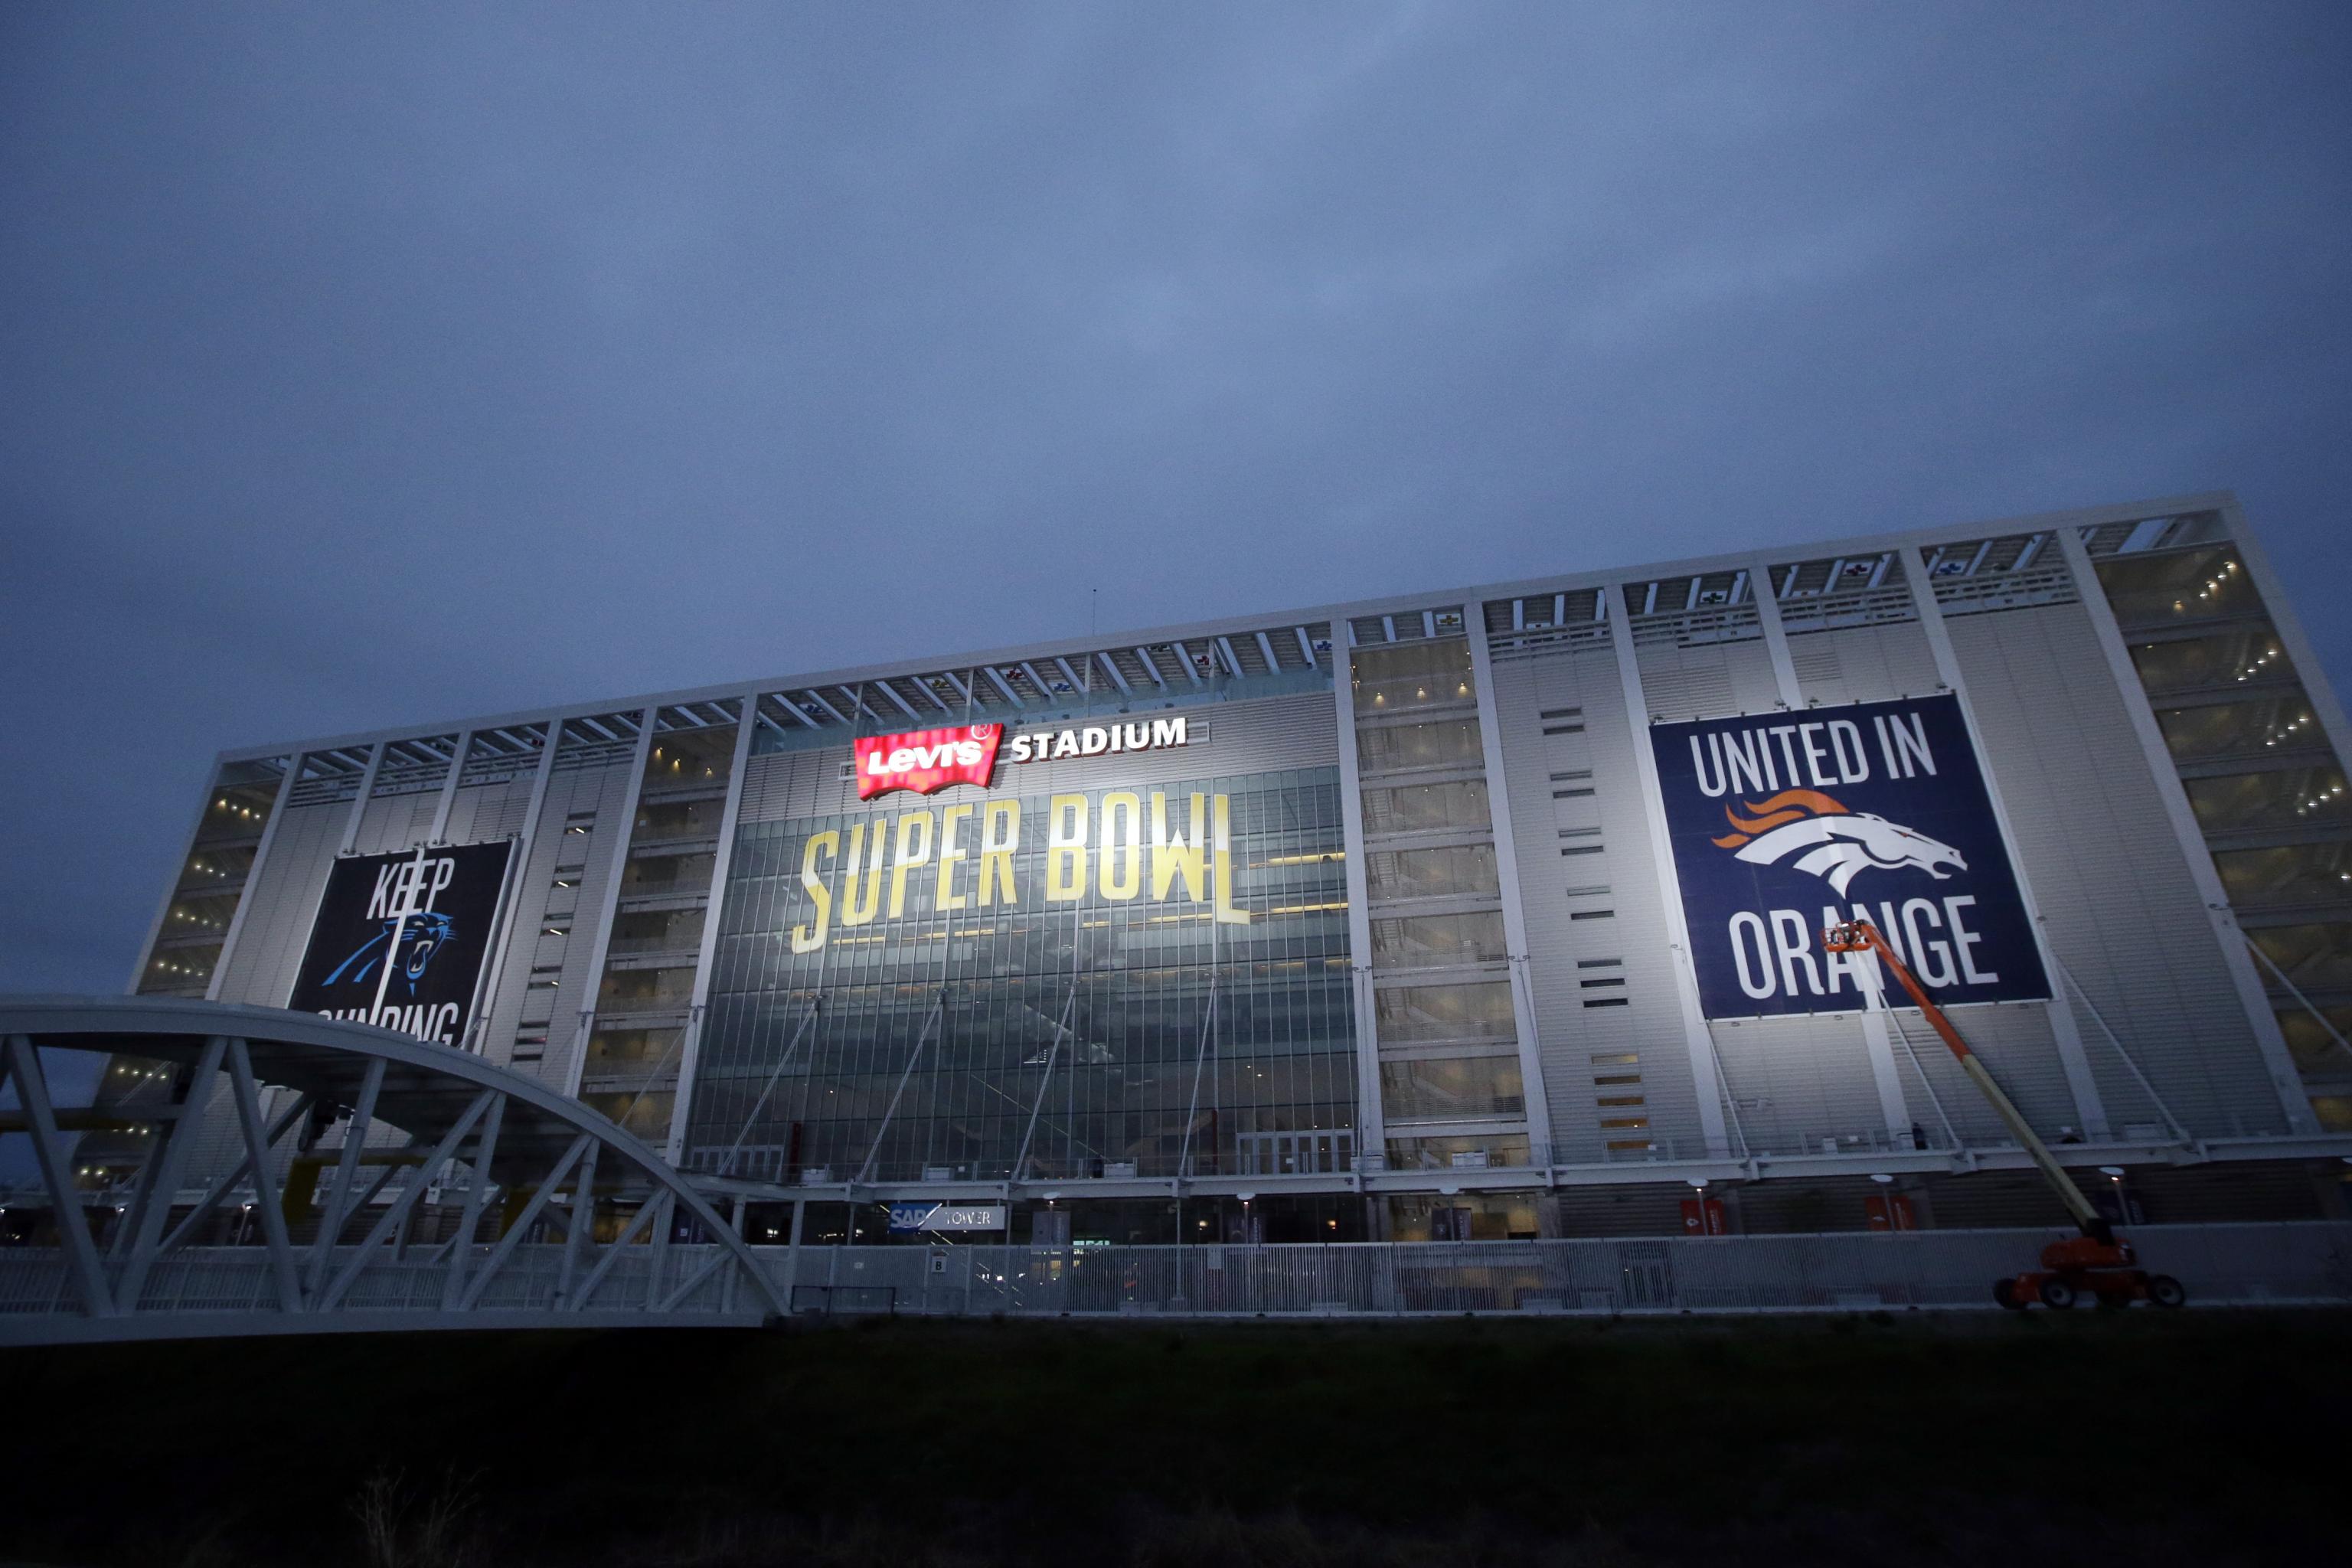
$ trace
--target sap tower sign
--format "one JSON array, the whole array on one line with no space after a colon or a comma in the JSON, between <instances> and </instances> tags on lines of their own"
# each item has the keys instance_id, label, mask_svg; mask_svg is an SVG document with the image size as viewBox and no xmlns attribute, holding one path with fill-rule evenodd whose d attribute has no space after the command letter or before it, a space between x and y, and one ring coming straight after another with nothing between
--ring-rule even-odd
<instances>
[{"instance_id":1,"label":"sap tower sign","mask_svg":"<svg viewBox=\"0 0 2352 1568\"><path fill-rule=\"evenodd\" d=\"M1957 697L1940 696L1654 726L1650 731L1703 1010L1711 1018L1851 1011L1866 1005L1856 964L1876 959L1822 951L1822 929L1853 919L1874 922L1943 1005L2046 999L2051 994L2013 868Z\"/></svg>"}]
</instances>

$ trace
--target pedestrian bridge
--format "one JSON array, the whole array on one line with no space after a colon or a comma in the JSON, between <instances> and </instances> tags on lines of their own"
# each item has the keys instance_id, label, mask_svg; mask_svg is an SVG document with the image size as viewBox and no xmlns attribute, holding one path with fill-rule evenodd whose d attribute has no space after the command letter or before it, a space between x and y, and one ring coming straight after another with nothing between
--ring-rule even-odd
<instances>
[{"instance_id":1,"label":"pedestrian bridge","mask_svg":"<svg viewBox=\"0 0 2352 1568\"><path fill-rule=\"evenodd\" d=\"M1475 1313L1594 1315L1995 1309L1990 1282L2026 1266L2055 1231L2029 1229L1404 1244L1108 1246L754 1247L659 1154L600 1115L533 1079L401 1034L270 1009L160 999L0 998L0 1069L18 1100L0 1129L31 1135L56 1237L0 1249L0 1344L344 1330L761 1324L789 1310L805 1314L1387 1318ZM2200 1306L2352 1303L2352 1224L2341 1220L2135 1226L2129 1234L2150 1266L2181 1279ZM100 1107L57 1108L40 1051L78 1049L158 1064L138 1089ZM69 1136L128 1132L140 1160L128 1184L94 1192L78 1181ZM570 1221L600 1192L636 1205L607 1239ZM428 1203L438 1223L419 1241L415 1222ZM341 1135L374 1122L375 1142Z\"/></svg>"},{"instance_id":2,"label":"pedestrian bridge","mask_svg":"<svg viewBox=\"0 0 2352 1568\"><path fill-rule=\"evenodd\" d=\"M17 1100L0 1128L30 1136L55 1245L0 1248L0 1343L356 1329L761 1321L783 1310L783 1297L733 1227L657 1152L601 1115L538 1080L406 1035L277 1009L163 998L0 997L0 1077ZM155 1064L152 1077L96 1106L59 1109L52 1098L42 1051L78 1051ZM128 1183L95 1193L82 1182L71 1152L74 1133L113 1138L139 1162ZM640 1198L634 1217L608 1241L593 1236L597 1193ZM412 1235L429 1194L456 1230L420 1245ZM216 1152L200 1176L191 1156L207 1145ZM228 1229L246 1246L205 1245Z\"/></svg>"}]
</instances>

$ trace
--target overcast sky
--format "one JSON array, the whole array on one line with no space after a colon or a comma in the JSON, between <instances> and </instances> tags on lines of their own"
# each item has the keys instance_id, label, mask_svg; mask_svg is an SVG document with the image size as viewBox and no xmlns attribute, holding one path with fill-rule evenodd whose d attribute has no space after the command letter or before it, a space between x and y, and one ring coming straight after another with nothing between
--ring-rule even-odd
<instances>
[{"instance_id":1,"label":"overcast sky","mask_svg":"<svg viewBox=\"0 0 2352 1568\"><path fill-rule=\"evenodd\" d=\"M2352 6L2249 4L2007 5L1350 5L551 6L46 5L0 5L0 990L119 990L175 862L215 749L1083 633L1095 588L1105 629L2214 488L2241 492L2343 682L2352 424Z\"/></svg>"}]
</instances>

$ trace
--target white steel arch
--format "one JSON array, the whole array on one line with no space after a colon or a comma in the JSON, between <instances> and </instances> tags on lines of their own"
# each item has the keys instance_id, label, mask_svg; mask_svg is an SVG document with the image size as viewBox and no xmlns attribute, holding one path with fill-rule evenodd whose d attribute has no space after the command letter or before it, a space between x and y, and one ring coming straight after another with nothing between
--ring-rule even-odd
<instances>
[{"instance_id":1,"label":"white steel arch","mask_svg":"<svg viewBox=\"0 0 2352 1568\"><path fill-rule=\"evenodd\" d=\"M278 1009L157 997L0 997L0 1081L15 1089L20 1109L5 1127L29 1133L57 1231L56 1247L0 1249L0 1343L358 1329L759 1321L786 1308L741 1237L660 1154L604 1117L547 1085L467 1053L390 1031ZM101 1109L58 1110L40 1058L41 1049L92 1052L163 1063L155 1079ZM69 1156L73 1133L144 1130L144 1153L127 1191L100 1195L110 1224L101 1239ZM198 1130L212 1107L234 1127L236 1163L184 1198ZM409 1246L410 1229L430 1189L457 1212L457 1231L427 1247ZM593 1201L599 1190L641 1198L633 1218L609 1244L593 1240ZM194 1240L225 1208L254 1222L259 1246L198 1246ZM673 1218L691 1216L703 1241L671 1247ZM494 1190L502 1199L501 1222L485 1240L482 1220ZM367 1144L369 1125L394 1130L404 1142ZM338 1145L322 1139L339 1118L347 1132ZM561 1230L560 1241L530 1242L541 1228ZM262 1089L283 1089L265 1113Z\"/></svg>"}]
</instances>

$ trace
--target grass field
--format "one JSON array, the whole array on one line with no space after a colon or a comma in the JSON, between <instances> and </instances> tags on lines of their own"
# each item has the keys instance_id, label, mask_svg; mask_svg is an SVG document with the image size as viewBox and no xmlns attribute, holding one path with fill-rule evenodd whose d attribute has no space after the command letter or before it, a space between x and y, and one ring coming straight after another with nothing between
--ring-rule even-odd
<instances>
[{"instance_id":1,"label":"grass field","mask_svg":"<svg viewBox=\"0 0 2352 1568\"><path fill-rule=\"evenodd\" d=\"M48 1564L1399 1564L2322 1563L2347 1558L2345 1425L2352 1407L2352 1319L2342 1314L2115 1314L1705 1321L1191 1326L903 1321L802 1331L649 1331L549 1335L402 1335L186 1342L0 1352L13 1419L0 1495L0 1556Z\"/></svg>"}]
</instances>

